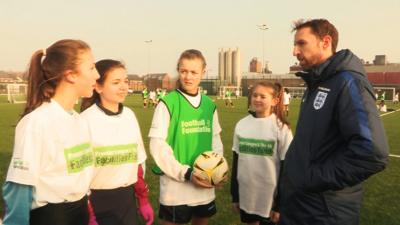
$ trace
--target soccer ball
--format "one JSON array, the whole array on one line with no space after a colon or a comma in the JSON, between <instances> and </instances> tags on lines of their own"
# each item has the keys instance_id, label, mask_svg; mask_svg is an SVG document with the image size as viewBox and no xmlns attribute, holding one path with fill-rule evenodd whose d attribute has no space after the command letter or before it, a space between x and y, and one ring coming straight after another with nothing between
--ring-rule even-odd
<instances>
[{"instance_id":1,"label":"soccer ball","mask_svg":"<svg viewBox=\"0 0 400 225\"><path fill-rule=\"evenodd\" d=\"M200 154L195 161L193 166L194 172L201 175L204 179L208 180L211 185L216 185L226 178L228 173L228 165L226 159L221 155L213 151L207 151Z\"/></svg>"}]
</instances>

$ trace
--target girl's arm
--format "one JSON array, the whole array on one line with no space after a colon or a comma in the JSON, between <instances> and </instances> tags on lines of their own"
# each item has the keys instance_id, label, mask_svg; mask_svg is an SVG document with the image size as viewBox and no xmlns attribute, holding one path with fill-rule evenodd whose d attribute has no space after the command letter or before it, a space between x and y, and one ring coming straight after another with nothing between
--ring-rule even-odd
<instances>
[{"instance_id":1,"label":"girl's arm","mask_svg":"<svg viewBox=\"0 0 400 225\"><path fill-rule=\"evenodd\" d=\"M235 129L233 137L232 151L233 155L232 163L231 182L231 190L232 202L235 203L239 203L239 186L237 177L238 165L238 161L239 153L238 155L239 149L239 141L238 136L236 131L237 127L235 127Z\"/></svg>"},{"instance_id":2,"label":"girl's arm","mask_svg":"<svg viewBox=\"0 0 400 225\"><path fill-rule=\"evenodd\" d=\"M238 158L238 154L235 152L233 152L232 168L231 179L231 188L230 190L232 198L232 202L235 203L239 203L239 187L237 177L237 172Z\"/></svg>"},{"instance_id":3,"label":"girl's arm","mask_svg":"<svg viewBox=\"0 0 400 225\"><path fill-rule=\"evenodd\" d=\"M152 208L148 200L148 194L149 190L147 185L144 180L144 171L141 164L139 164L138 169L138 177L137 181L134 185L134 189L136 198L138 199L139 207L139 211L141 215L145 220L147 225L148 224L152 224L154 220L154 213Z\"/></svg>"},{"instance_id":4,"label":"girl's arm","mask_svg":"<svg viewBox=\"0 0 400 225\"><path fill-rule=\"evenodd\" d=\"M12 182L6 182L3 187L3 197L5 201L5 215L3 225L29 225L30 213L32 203L33 199L32 193L33 191L33 187L29 185L25 185Z\"/></svg>"},{"instance_id":5,"label":"girl's arm","mask_svg":"<svg viewBox=\"0 0 400 225\"><path fill-rule=\"evenodd\" d=\"M150 140L150 152L157 165L162 171L164 173L171 178L177 181L184 182L185 180L185 174L187 174L186 178L190 178L190 167L186 165L182 165L181 163L177 161L173 153L173 151L166 141L170 119L170 116L167 108L164 102L160 101L155 110L151 127L149 134Z\"/></svg>"},{"instance_id":6,"label":"girl's arm","mask_svg":"<svg viewBox=\"0 0 400 225\"><path fill-rule=\"evenodd\" d=\"M213 129L212 146L212 150L222 155L223 155L223 146L222 141L220 135L221 130L222 130L220 125L219 122L217 110L215 110L213 116Z\"/></svg>"},{"instance_id":7,"label":"girl's arm","mask_svg":"<svg viewBox=\"0 0 400 225\"><path fill-rule=\"evenodd\" d=\"M139 203L139 207L143 205L149 204L148 199L148 194L149 190L147 185L144 179L144 172L143 168L141 164L139 164L138 169L138 175L137 182L133 185L134 187L135 195L137 198Z\"/></svg>"}]
</instances>

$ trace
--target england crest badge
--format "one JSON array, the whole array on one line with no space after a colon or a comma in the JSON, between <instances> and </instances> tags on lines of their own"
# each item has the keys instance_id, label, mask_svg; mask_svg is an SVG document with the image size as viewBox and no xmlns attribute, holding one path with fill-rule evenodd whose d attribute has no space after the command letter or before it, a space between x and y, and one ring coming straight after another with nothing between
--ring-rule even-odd
<instances>
[{"instance_id":1,"label":"england crest badge","mask_svg":"<svg viewBox=\"0 0 400 225\"><path fill-rule=\"evenodd\" d=\"M320 91L319 91L316 96L313 103L314 109L318 110L322 108L324 104L327 97L328 93Z\"/></svg>"}]
</instances>

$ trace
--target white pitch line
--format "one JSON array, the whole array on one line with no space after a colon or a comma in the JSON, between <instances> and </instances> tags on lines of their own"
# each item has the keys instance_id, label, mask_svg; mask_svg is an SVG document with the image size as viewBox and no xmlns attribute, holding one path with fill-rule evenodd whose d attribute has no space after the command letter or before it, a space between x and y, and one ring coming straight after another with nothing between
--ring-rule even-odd
<instances>
[{"instance_id":1,"label":"white pitch line","mask_svg":"<svg viewBox=\"0 0 400 225\"><path fill-rule=\"evenodd\" d=\"M400 111L400 109L397 109L397 110L390 112L385 113L380 115L380 117L381 117L394 113L398 111Z\"/></svg>"},{"instance_id":2,"label":"white pitch line","mask_svg":"<svg viewBox=\"0 0 400 225\"><path fill-rule=\"evenodd\" d=\"M397 109L397 110L390 112L379 115L382 116L380 117L394 113L398 111L400 111L400 109ZM389 154L390 157L400 158L400 155Z\"/></svg>"}]
</instances>

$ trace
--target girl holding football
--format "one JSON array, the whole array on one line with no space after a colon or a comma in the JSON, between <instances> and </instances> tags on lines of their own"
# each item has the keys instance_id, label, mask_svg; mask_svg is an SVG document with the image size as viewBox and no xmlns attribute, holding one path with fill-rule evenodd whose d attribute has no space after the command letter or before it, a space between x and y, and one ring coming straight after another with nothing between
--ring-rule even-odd
<instances>
[{"instance_id":1,"label":"girl holding football","mask_svg":"<svg viewBox=\"0 0 400 225\"><path fill-rule=\"evenodd\" d=\"M183 52L180 57L177 64L177 70L179 74L179 79L177 83L178 88L164 97L156 107L149 135L150 139L150 151L158 167L152 171L160 174L160 204L159 217L164 225L177 224L184 224L192 221L192 225L207 225L210 217L216 213L215 194L213 186L207 181L202 179L198 174L194 173L192 167L195 160L202 152L213 150L222 155L223 148L220 136L221 128L218 121L216 107L212 100L199 92L199 84L205 73L206 62L201 52L197 50L191 49Z\"/></svg>"}]
</instances>

